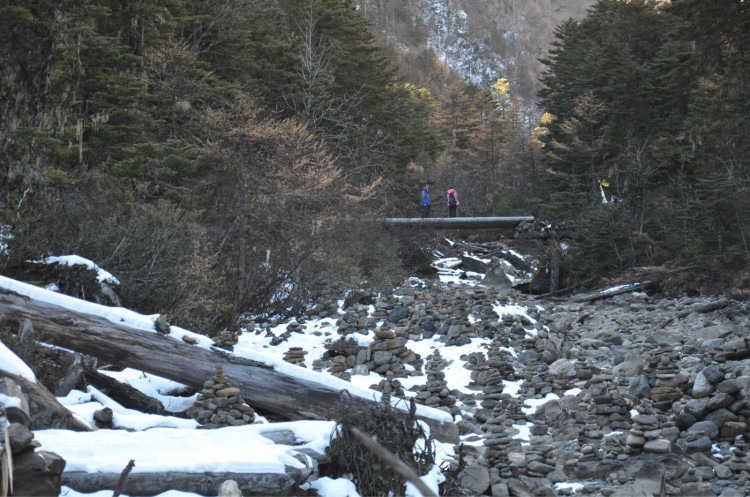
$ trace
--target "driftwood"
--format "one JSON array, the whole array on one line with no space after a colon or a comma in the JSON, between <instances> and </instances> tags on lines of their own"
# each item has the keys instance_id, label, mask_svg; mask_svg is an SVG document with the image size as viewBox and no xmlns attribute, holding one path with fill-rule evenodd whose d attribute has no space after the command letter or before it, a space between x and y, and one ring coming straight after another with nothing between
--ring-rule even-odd
<instances>
[{"instance_id":1,"label":"driftwood","mask_svg":"<svg viewBox=\"0 0 750 497\"><path fill-rule=\"evenodd\" d=\"M44 341L98 358L103 361L134 368L196 388L202 388L203 384L214 375L216 366L220 366L246 401L254 407L275 413L291 420L316 418L340 421L350 409L366 411L377 408L379 401L374 390L371 397L350 394L350 385L344 381L307 371L302 375L285 373L264 362L262 356L256 360L236 356L215 348L209 349L185 343L179 331L173 329L168 335L145 330L122 323L114 323L99 315L85 313L20 294L8 288L7 278L0 277L0 310L13 320L32 319L36 330ZM431 428L433 436L440 440L453 443L458 442L458 430L449 415L437 409L420 406L415 417L425 421ZM31 287L28 294L33 295L42 290ZM405 402L395 408L406 411ZM87 303L95 308L97 304Z\"/></svg>"},{"instance_id":2,"label":"driftwood","mask_svg":"<svg viewBox=\"0 0 750 497\"><path fill-rule=\"evenodd\" d=\"M132 458L127 465L123 470L118 481L117 485L116 485L113 493L113 497L118 497L121 493L129 474L135 465Z\"/></svg>"},{"instance_id":3,"label":"driftwood","mask_svg":"<svg viewBox=\"0 0 750 497\"><path fill-rule=\"evenodd\" d=\"M13 490L13 461L8 432L8 422L4 414L0 411L0 497L7 497Z\"/></svg>"},{"instance_id":4,"label":"driftwood","mask_svg":"<svg viewBox=\"0 0 750 497\"><path fill-rule=\"evenodd\" d=\"M64 406L58 402L54 395L40 384L30 381L23 377L0 370L0 377L8 378L20 386L29 403L29 410L32 429L51 428L67 429L77 431L88 431L92 429L88 424L76 418L74 414Z\"/></svg>"},{"instance_id":5,"label":"driftwood","mask_svg":"<svg viewBox=\"0 0 750 497\"><path fill-rule=\"evenodd\" d=\"M72 389L74 389L80 380L84 370L82 358L81 354L72 354L73 359L71 363L67 368L65 373L59 381L55 391L55 396L59 397L63 397L68 395Z\"/></svg>"},{"instance_id":6,"label":"driftwood","mask_svg":"<svg viewBox=\"0 0 750 497\"><path fill-rule=\"evenodd\" d=\"M305 482L313 471L312 467L298 468L287 466L284 473L241 473L201 472L197 473L181 472L130 472L121 489L122 493L127 495L154 496L172 489L202 495L218 495L219 486L229 479L237 482L244 497L276 495L274 496L293 495L297 486ZM75 471L73 472L64 472L62 476L62 484L82 493L91 493L106 489L114 489L120 480L122 473L90 473ZM135 463L137 469L137 459Z\"/></svg>"},{"instance_id":7,"label":"driftwood","mask_svg":"<svg viewBox=\"0 0 750 497\"><path fill-rule=\"evenodd\" d=\"M644 290L650 288L656 284L655 282L649 280L645 281L621 285L616 287L590 293L577 295L571 298L572 301L579 303L589 302L635 291Z\"/></svg>"},{"instance_id":8,"label":"driftwood","mask_svg":"<svg viewBox=\"0 0 750 497\"><path fill-rule=\"evenodd\" d=\"M124 407L137 410L144 413L151 414L163 415L167 412L162 403L158 400L144 394L135 388L125 383L120 382L106 375L95 370L86 370L83 375L85 382L94 387Z\"/></svg>"},{"instance_id":9,"label":"driftwood","mask_svg":"<svg viewBox=\"0 0 750 497\"><path fill-rule=\"evenodd\" d=\"M731 301L725 298L721 298L705 303L696 304L688 307L680 311L676 314L678 318L683 318L694 312L701 313L705 313L714 311L725 307L729 305Z\"/></svg>"}]
</instances>

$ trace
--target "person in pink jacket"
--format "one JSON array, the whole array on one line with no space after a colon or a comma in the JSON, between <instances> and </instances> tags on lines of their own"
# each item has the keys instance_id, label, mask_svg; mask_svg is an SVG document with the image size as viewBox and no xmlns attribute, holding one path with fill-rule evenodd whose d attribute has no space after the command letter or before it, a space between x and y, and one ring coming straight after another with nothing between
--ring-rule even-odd
<instances>
[{"instance_id":1,"label":"person in pink jacket","mask_svg":"<svg viewBox=\"0 0 750 497\"><path fill-rule=\"evenodd\" d=\"M447 189L447 198L449 214L449 217L457 217L457 208L460 204L458 200L457 191L453 188Z\"/></svg>"}]
</instances>

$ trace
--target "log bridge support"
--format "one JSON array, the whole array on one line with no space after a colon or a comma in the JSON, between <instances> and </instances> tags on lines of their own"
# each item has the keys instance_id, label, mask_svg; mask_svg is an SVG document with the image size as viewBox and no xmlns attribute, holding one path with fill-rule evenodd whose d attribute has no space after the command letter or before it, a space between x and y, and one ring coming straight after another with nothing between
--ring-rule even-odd
<instances>
[{"instance_id":1,"label":"log bridge support","mask_svg":"<svg viewBox=\"0 0 750 497\"><path fill-rule=\"evenodd\" d=\"M534 222L534 216L517 216L515 217L443 217L421 218L345 218L341 220L345 222L370 223L382 225L388 227L404 227L422 229L513 229L523 222Z\"/></svg>"}]
</instances>

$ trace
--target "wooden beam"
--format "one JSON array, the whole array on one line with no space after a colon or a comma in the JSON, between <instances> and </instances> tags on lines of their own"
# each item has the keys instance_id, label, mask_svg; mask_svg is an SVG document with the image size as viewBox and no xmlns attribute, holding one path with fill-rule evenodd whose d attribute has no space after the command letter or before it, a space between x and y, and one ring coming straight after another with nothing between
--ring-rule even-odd
<instances>
[{"instance_id":1,"label":"wooden beam","mask_svg":"<svg viewBox=\"0 0 750 497\"><path fill-rule=\"evenodd\" d=\"M513 229L523 222L534 222L534 216L517 216L515 217L452 217L414 218L345 218L340 220L344 222L371 223L379 224L389 227L403 227L427 229Z\"/></svg>"},{"instance_id":2,"label":"wooden beam","mask_svg":"<svg viewBox=\"0 0 750 497\"><path fill-rule=\"evenodd\" d=\"M199 389L214 375L216 366L221 366L233 385L241 390L241 395L251 406L278 414L292 420L312 418L338 420L351 411L369 410L377 407L380 394L372 390L367 396L356 393L359 389L346 381L285 363L274 365L262 354L252 358L241 357L216 348L209 349L182 341L184 332L175 327L167 334L110 321L104 317L113 308L54 294L59 300L71 299L71 307L56 305L56 300L45 299L44 290L0 276L0 309L10 320L21 321L30 319L44 341L98 358L107 362L137 369ZM419 405L416 416L431 426L433 436L442 441L458 443L458 431L450 415L442 411ZM396 409L406 412L408 403L394 401ZM86 313L74 308L77 301L86 304ZM11 288L23 288L23 295Z\"/></svg>"}]
</instances>

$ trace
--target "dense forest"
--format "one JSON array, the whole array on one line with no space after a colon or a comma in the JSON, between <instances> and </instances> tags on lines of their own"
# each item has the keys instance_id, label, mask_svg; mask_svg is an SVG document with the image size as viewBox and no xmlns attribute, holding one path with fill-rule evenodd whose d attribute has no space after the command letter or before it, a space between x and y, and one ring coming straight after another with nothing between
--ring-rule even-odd
<instances>
[{"instance_id":1,"label":"dense forest","mask_svg":"<svg viewBox=\"0 0 750 497\"><path fill-rule=\"evenodd\" d=\"M123 304L142 312L162 312L181 325L214 330L232 323L242 313L292 309L329 288L381 283L386 278L399 278L428 251L427 235L378 232L336 218L380 215L419 216L419 191L427 183L433 191L433 215L443 215L443 192L450 186L460 190L463 215L532 215L549 222L569 222L578 227L565 245L569 266L582 278L648 265L693 265L725 286L743 284L750 258L750 204L748 58L749 8L744 0L596 1L581 20L568 19L557 26L550 49L537 63L545 70L537 83L529 54L483 83L449 69L433 46L408 54L375 32L371 18L388 12L348 0L0 0L0 219L4 244L2 274L29 279L26 261L73 253L89 258L119 277ZM399 2L391 2L392 24L413 33L425 20L394 15Z\"/></svg>"}]
</instances>

